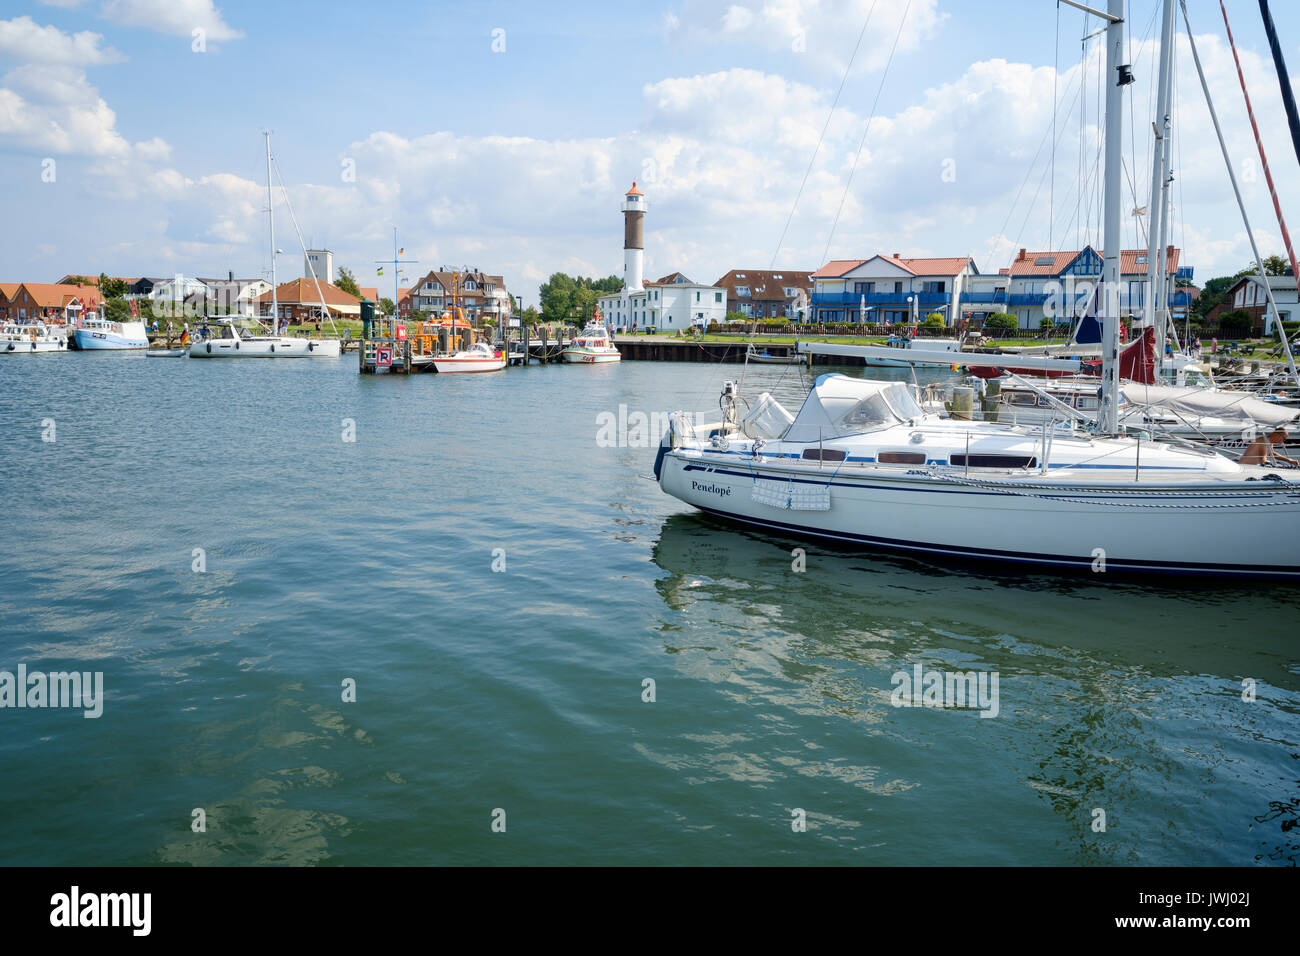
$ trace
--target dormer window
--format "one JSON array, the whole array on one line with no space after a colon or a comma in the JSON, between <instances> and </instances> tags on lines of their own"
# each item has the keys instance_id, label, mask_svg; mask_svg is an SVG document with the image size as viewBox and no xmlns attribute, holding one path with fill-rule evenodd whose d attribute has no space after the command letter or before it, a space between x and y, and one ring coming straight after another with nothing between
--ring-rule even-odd
<instances>
[{"instance_id":1,"label":"dormer window","mask_svg":"<svg viewBox=\"0 0 1300 956\"><path fill-rule=\"evenodd\" d=\"M1048 255L1036 257L1035 266L1049 266L1055 264L1055 256Z\"/></svg>"},{"instance_id":2,"label":"dormer window","mask_svg":"<svg viewBox=\"0 0 1300 956\"><path fill-rule=\"evenodd\" d=\"M1147 264L1148 260L1148 256L1144 254L1141 254L1136 257L1136 264L1141 265Z\"/></svg>"}]
</instances>

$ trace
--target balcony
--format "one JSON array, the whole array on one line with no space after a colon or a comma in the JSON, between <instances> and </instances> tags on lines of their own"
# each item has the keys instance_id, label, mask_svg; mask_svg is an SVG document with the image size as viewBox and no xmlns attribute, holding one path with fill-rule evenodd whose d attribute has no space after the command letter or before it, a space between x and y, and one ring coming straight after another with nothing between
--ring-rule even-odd
<instances>
[{"instance_id":1,"label":"balcony","mask_svg":"<svg viewBox=\"0 0 1300 956\"><path fill-rule=\"evenodd\" d=\"M1040 306L1044 304L1052 294L1044 292L1042 293L1012 293L1008 295L1008 304L1012 306Z\"/></svg>"},{"instance_id":2,"label":"balcony","mask_svg":"<svg viewBox=\"0 0 1300 956\"><path fill-rule=\"evenodd\" d=\"M845 292L841 293L812 293L811 304L815 307L851 307L858 306L865 300L866 305L871 306L889 305L905 307L909 305L909 296L918 299L920 308L948 305L952 298L950 293L922 292L887 293L878 292L870 293Z\"/></svg>"},{"instance_id":3,"label":"balcony","mask_svg":"<svg viewBox=\"0 0 1300 956\"><path fill-rule=\"evenodd\" d=\"M964 304L1006 304L1008 293L1003 289L986 292L963 292L960 301Z\"/></svg>"}]
</instances>

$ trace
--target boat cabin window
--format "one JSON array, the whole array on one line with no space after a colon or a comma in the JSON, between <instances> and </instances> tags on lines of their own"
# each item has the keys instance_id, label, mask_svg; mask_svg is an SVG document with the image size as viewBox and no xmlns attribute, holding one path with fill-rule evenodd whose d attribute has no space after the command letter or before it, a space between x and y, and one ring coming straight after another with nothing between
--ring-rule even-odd
<instances>
[{"instance_id":1,"label":"boat cabin window","mask_svg":"<svg viewBox=\"0 0 1300 956\"><path fill-rule=\"evenodd\" d=\"M959 453L950 455L950 465L979 468L997 468L1002 469L1031 468L1036 466L1036 458L1032 456L1027 456L992 454L969 454Z\"/></svg>"},{"instance_id":2,"label":"boat cabin window","mask_svg":"<svg viewBox=\"0 0 1300 956\"><path fill-rule=\"evenodd\" d=\"M829 462L844 462L846 455L845 451L837 449L808 448L803 451L802 458L805 460Z\"/></svg>"},{"instance_id":3,"label":"boat cabin window","mask_svg":"<svg viewBox=\"0 0 1300 956\"><path fill-rule=\"evenodd\" d=\"M901 451L881 451L878 456L878 462L886 464L924 465L926 461L926 456L923 452Z\"/></svg>"},{"instance_id":4,"label":"boat cabin window","mask_svg":"<svg viewBox=\"0 0 1300 956\"><path fill-rule=\"evenodd\" d=\"M1082 410L1097 410L1100 406L1100 402L1098 398L1091 396L1079 396L1077 400L1077 407Z\"/></svg>"},{"instance_id":5,"label":"boat cabin window","mask_svg":"<svg viewBox=\"0 0 1300 956\"><path fill-rule=\"evenodd\" d=\"M1006 392L1005 395L1007 405L1030 407L1037 405L1037 397L1034 393L1022 392Z\"/></svg>"}]
</instances>

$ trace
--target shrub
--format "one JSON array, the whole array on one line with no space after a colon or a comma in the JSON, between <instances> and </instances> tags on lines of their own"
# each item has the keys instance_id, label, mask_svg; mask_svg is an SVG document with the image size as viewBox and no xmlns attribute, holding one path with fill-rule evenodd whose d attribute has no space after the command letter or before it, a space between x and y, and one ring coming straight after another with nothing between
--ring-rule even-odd
<instances>
[{"instance_id":1,"label":"shrub","mask_svg":"<svg viewBox=\"0 0 1300 956\"><path fill-rule=\"evenodd\" d=\"M1243 308L1226 312L1220 316L1218 325L1220 333L1226 337L1244 337L1249 335L1253 327L1253 321L1249 313Z\"/></svg>"},{"instance_id":2,"label":"shrub","mask_svg":"<svg viewBox=\"0 0 1300 956\"><path fill-rule=\"evenodd\" d=\"M984 328L990 330L1014 330L1019 328L1019 323L1017 319L1014 315L1007 313L993 313L986 318L984 322Z\"/></svg>"},{"instance_id":3,"label":"shrub","mask_svg":"<svg viewBox=\"0 0 1300 956\"><path fill-rule=\"evenodd\" d=\"M936 312L929 314L921 324L927 328L943 328L945 324L942 314Z\"/></svg>"}]
</instances>

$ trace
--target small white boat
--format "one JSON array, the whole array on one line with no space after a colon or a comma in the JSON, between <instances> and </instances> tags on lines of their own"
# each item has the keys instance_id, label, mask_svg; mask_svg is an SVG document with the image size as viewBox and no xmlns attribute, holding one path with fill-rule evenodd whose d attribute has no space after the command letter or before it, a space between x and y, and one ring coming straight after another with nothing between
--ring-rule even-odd
<instances>
[{"instance_id":1,"label":"small white boat","mask_svg":"<svg viewBox=\"0 0 1300 956\"><path fill-rule=\"evenodd\" d=\"M506 356L504 350L495 350L485 342L477 342L470 349L456 351L449 354L434 357L432 362L437 372L441 374L496 371L504 368L506 364Z\"/></svg>"},{"instance_id":2,"label":"small white boat","mask_svg":"<svg viewBox=\"0 0 1300 956\"><path fill-rule=\"evenodd\" d=\"M805 356L796 352L786 355L774 355L766 352L762 353L755 351L752 345L748 349L746 357L747 361L763 364L777 364L786 365L803 364L806 360Z\"/></svg>"},{"instance_id":3,"label":"small white boat","mask_svg":"<svg viewBox=\"0 0 1300 956\"><path fill-rule=\"evenodd\" d=\"M150 349L145 352L146 357L155 358L166 358L183 357L188 354L186 349Z\"/></svg>"},{"instance_id":4,"label":"small white boat","mask_svg":"<svg viewBox=\"0 0 1300 956\"><path fill-rule=\"evenodd\" d=\"M292 358L309 356L308 339L266 335L242 335L233 320L226 318L209 318L199 329L199 334L189 349L189 356L197 358Z\"/></svg>"},{"instance_id":5,"label":"small white boat","mask_svg":"<svg viewBox=\"0 0 1300 956\"><path fill-rule=\"evenodd\" d=\"M146 349L149 343L145 324L140 321L118 322L102 318L88 318L74 331L75 347L81 350L123 350Z\"/></svg>"},{"instance_id":6,"label":"small white boat","mask_svg":"<svg viewBox=\"0 0 1300 956\"><path fill-rule=\"evenodd\" d=\"M621 361L621 355L613 345L611 337L598 312L595 320L582 331L562 352L563 361L567 363L588 364L616 362Z\"/></svg>"},{"instance_id":7,"label":"small white boat","mask_svg":"<svg viewBox=\"0 0 1300 956\"><path fill-rule=\"evenodd\" d=\"M60 351L66 351L68 347L68 335L64 327L29 320L7 323L0 327L0 354L25 354Z\"/></svg>"}]
</instances>

